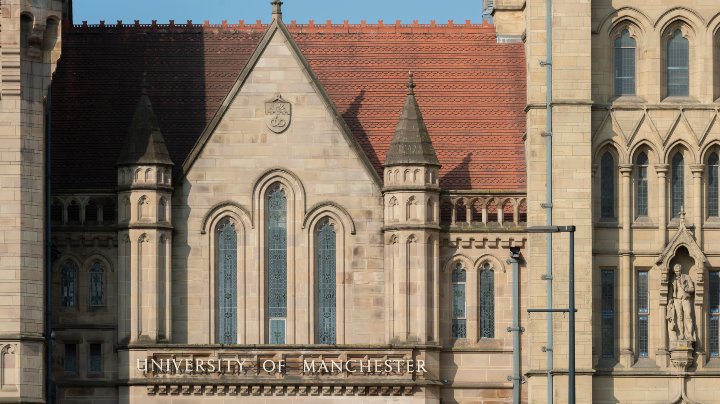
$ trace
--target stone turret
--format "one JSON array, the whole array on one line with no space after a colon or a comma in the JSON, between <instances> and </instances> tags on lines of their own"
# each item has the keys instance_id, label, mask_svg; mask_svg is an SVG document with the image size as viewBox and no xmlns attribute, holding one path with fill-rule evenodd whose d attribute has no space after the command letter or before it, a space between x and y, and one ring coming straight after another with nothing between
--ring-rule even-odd
<instances>
[{"instance_id":1,"label":"stone turret","mask_svg":"<svg viewBox=\"0 0 720 404\"><path fill-rule=\"evenodd\" d=\"M393 273L388 285L393 300L389 303L392 308L389 314L388 339L393 342L424 343L438 341L438 295L434 285L437 281L439 262L438 234L439 230L439 198L438 171L440 166L414 92L415 84L411 72L408 79L406 100L384 165L384 189L386 242L393 251L386 255L386 267Z\"/></svg>"},{"instance_id":2,"label":"stone turret","mask_svg":"<svg viewBox=\"0 0 720 404\"><path fill-rule=\"evenodd\" d=\"M127 139L118 158L118 195L119 301L118 316L119 320L118 337L120 343L169 341L171 336L170 297L170 265L172 233L170 201L172 195L171 170L173 163L169 154L148 94L146 81L144 77L141 92L135 111Z\"/></svg>"}]
</instances>

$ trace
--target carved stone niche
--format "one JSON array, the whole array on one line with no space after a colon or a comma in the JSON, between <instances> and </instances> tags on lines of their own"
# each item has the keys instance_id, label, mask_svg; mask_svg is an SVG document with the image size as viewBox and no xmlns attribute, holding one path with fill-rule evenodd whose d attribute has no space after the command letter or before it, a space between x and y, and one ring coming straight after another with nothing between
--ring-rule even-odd
<instances>
[{"instance_id":1,"label":"carved stone niche","mask_svg":"<svg viewBox=\"0 0 720 404\"><path fill-rule=\"evenodd\" d=\"M703 313L704 289L704 281L707 268L707 259L691 232L685 225L684 217L682 217L677 231L656 261L654 269L660 271L660 314L664 320L663 324L661 345L657 352L657 364L662 367L672 366L680 371L684 371L693 366L697 359L699 364L704 364L706 358L704 343L705 317ZM679 276L674 275L674 266L680 264L681 272ZM678 294L683 295L688 304L677 299ZM680 315L685 318L677 319Z\"/></svg>"}]
</instances>

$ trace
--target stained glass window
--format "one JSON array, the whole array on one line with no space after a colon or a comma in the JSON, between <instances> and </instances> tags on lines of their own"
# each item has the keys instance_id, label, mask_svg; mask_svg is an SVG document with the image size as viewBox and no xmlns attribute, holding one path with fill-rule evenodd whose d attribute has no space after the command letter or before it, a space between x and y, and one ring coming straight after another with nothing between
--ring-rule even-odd
<instances>
[{"instance_id":1,"label":"stained glass window","mask_svg":"<svg viewBox=\"0 0 720 404\"><path fill-rule=\"evenodd\" d=\"M269 192L267 203L267 273L268 285L267 302L269 321L269 343L276 344L285 344L285 324L287 313L287 198L281 187L277 186Z\"/></svg>"},{"instance_id":2,"label":"stained glass window","mask_svg":"<svg viewBox=\"0 0 720 404\"><path fill-rule=\"evenodd\" d=\"M718 207L718 167L719 159L717 153L712 153L708 159L708 168L707 195L708 217L715 217L719 216Z\"/></svg>"},{"instance_id":3,"label":"stained glass window","mask_svg":"<svg viewBox=\"0 0 720 404\"><path fill-rule=\"evenodd\" d=\"M336 344L336 234L333 226L327 219L318 226L316 238L317 287L317 303L318 307L317 332L317 342L320 344Z\"/></svg>"},{"instance_id":4,"label":"stained glass window","mask_svg":"<svg viewBox=\"0 0 720 404\"><path fill-rule=\"evenodd\" d=\"M637 296L638 318L638 352L640 357L648 357L649 347L648 325L649 305L648 275L648 271L640 271L638 274Z\"/></svg>"},{"instance_id":5,"label":"stained glass window","mask_svg":"<svg viewBox=\"0 0 720 404\"><path fill-rule=\"evenodd\" d=\"M709 273L709 300L708 304L709 318L709 349L711 357L720 357L720 272L714 271Z\"/></svg>"},{"instance_id":6,"label":"stained glass window","mask_svg":"<svg viewBox=\"0 0 720 404\"><path fill-rule=\"evenodd\" d=\"M237 327L237 232L234 224L228 219L224 219L219 225L217 229L217 256L216 260L217 264L217 290L216 294L217 304L218 343L229 344L236 343Z\"/></svg>"},{"instance_id":7,"label":"stained glass window","mask_svg":"<svg viewBox=\"0 0 720 404\"><path fill-rule=\"evenodd\" d=\"M601 330L602 356L606 358L610 358L614 357L614 343L615 339L614 318L615 277L614 270L604 268L601 272Z\"/></svg>"},{"instance_id":8,"label":"stained glass window","mask_svg":"<svg viewBox=\"0 0 720 404\"><path fill-rule=\"evenodd\" d=\"M100 261L94 261L90 269L89 289L90 295L90 306L95 307L101 307L105 305L104 294L105 290L104 279L104 267Z\"/></svg>"},{"instance_id":9,"label":"stained glass window","mask_svg":"<svg viewBox=\"0 0 720 404\"><path fill-rule=\"evenodd\" d=\"M636 175L635 216L636 218L648 216L648 156L643 152L638 155L636 162Z\"/></svg>"},{"instance_id":10,"label":"stained glass window","mask_svg":"<svg viewBox=\"0 0 720 404\"><path fill-rule=\"evenodd\" d=\"M617 96L626 95L635 95L635 59L636 43L635 39L631 37L628 30L624 30L621 34L615 41L614 45L615 51L615 93Z\"/></svg>"},{"instance_id":11,"label":"stained glass window","mask_svg":"<svg viewBox=\"0 0 720 404\"><path fill-rule=\"evenodd\" d=\"M494 338L494 273L489 264L485 264L480 275L480 288L481 292L480 299L481 318L480 331L481 338Z\"/></svg>"},{"instance_id":12,"label":"stained glass window","mask_svg":"<svg viewBox=\"0 0 720 404\"><path fill-rule=\"evenodd\" d=\"M89 363L88 372L94 373L98 373L102 372L102 344L92 343L89 346Z\"/></svg>"},{"instance_id":13,"label":"stained glass window","mask_svg":"<svg viewBox=\"0 0 720 404\"><path fill-rule=\"evenodd\" d=\"M672 211L672 217L677 219L680 215L680 213L684 206L684 160L681 152L677 152L672 159L671 195Z\"/></svg>"},{"instance_id":14,"label":"stained glass window","mask_svg":"<svg viewBox=\"0 0 720 404\"><path fill-rule=\"evenodd\" d=\"M680 29L674 31L667 43L666 77L667 93L668 96L689 96L689 41L683 35Z\"/></svg>"},{"instance_id":15,"label":"stained glass window","mask_svg":"<svg viewBox=\"0 0 720 404\"><path fill-rule=\"evenodd\" d=\"M603 156L601 162L601 218L615 218L614 204L615 198L614 158L610 152L606 152Z\"/></svg>"},{"instance_id":16,"label":"stained glass window","mask_svg":"<svg viewBox=\"0 0 720 404\"><path fill-rule=\"evenodd\" d=\"M61 271L61 307L75 307L77 304L77 280L78 268L74 261L68 260L64 262Z\"/></svg>"},{"instance_id":17,"label":"stained glass window","mask_svg":"<svg viewBox=\"0 0 720 404\"><path fill-rule=\"evenodd\" d=\"M455 267L452 273L452 338L457 339L462 338L466 338L467 334L466 319L466 271L459 262Z\"/></svg>"}]
</instances>

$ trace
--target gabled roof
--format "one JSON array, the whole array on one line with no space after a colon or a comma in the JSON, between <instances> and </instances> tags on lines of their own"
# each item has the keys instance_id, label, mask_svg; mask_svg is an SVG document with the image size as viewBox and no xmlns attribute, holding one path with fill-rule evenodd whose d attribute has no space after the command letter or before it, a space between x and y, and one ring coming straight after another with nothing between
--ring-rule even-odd
<instances>
[{"instance_id":1,"label":"gabled roof","mask_svg":"<svg viewBox=\"0 0 720 404\"><path fill-rule=\"evenodd\" d=\"M387 153L384 165L386 167L397 165L440 165L438 160L414 93L415 86L412 73L409 73L407 94L404 106L393 138L389 149Z\"/></svg>"},{"instance_id":2,"label":"gabled roof","mask_svg":"<svg viewBox=\"0 0 720 404\"><path fill-rule=\"evenodd\" d=\"M141 87L140 96L133 117L128 135L122 146L117 163L119 165L159 164L162 165L174 165L170 157L149 97L147 91L147 82L144 78Z\"/></svg>"},{"instance_id":3,"label":"gabled roof","mask_svg":"<svg viewBox=\"0 0 720 404\"><path fill-rule=\"evenodd\" d=\"M299 25L290 23L287 29L373 167L380 173L403 107L406 73L413 70L426 126L441 164L440 183L444 189L457 189L525 191L526 181L523 136L525 129L525 66L523 44L498 44L493 26L482 25ZM146 71L150 83L149 94L171 158L176 162L185 161L193 146L218 110L268 28L263 25L156 25L150 26L77 26L63 32L63 51L52 87L53 190L112 190L116 185L115 164L131 124L142 72ZM91 177L87 175L87 165L94 167Z\"/></svg>"}]
</instances>

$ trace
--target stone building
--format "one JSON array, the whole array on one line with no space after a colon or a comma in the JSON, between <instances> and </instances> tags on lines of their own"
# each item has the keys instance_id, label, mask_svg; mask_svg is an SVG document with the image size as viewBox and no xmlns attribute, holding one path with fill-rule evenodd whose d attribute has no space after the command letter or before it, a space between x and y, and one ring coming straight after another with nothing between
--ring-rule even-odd
<instances>
[{"instance_id":1,"label":"stone building","mask_svg":"<svg viewBox=\"0 0 720 404\"><path fill-rule=\"evenodd\" d=\"M713 235L720 230L718 175L720 139L720 6L711 2L552 0L550 51L545 0L486 0L484 23L325 23L284 21L280 1L273 1L271 22L205 24L178 22L73 24L71 0L10 0L0 3L0 105L2 109L0 293L0 401L85 403L260 402L412 402L445 403L568 402L568 318L526 311L547 306L550 289L554 308L568 307L568 236L527 233L528 225L576 225L574 254L577 319L575 339L578 401L604 403L720 403L713 389L720 375L720 246Z\"/></svg>"}]
</instances>

